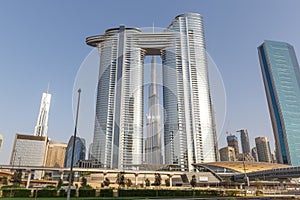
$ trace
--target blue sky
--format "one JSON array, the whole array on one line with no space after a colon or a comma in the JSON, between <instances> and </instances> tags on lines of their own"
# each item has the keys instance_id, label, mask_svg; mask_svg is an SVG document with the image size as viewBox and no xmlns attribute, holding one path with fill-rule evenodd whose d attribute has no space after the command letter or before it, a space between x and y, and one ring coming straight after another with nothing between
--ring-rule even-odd
<instances>
[{"instance_id":1,"label":"blue sky","mask_svg":"<svg viewBox=\"0 0 300 200\"><path fill-rule=\"evenodd\" d=\"M4 138L3 148L0 154L0 163L8 163L15 133L32 134L36 123L42 93L47 89L48 81L51 85L50 90L52 97L50 110L48 135L51 139L66 142L73 133L72 94L75 78L81 64L92 48L85 44L85 38L92 35L101 34L108 28L123 24L127 26L142 27L152 26L153 21L157 27L167 27L176 15L186 12L196 12L202 14L204 18L207 50L218 67L224 81L227 98L227 113L224 130L234 131L243 128L248 129L253 146L254 136L267 136L273 144L273 136L256 48L266 39L284 41L288 42L293 45L298 56L300 47L300 28L298 24L300 2L290 0L284 1L262 0L240 1L229 0L223 1L201 0L188 1L172 0L161 1L156 0L146 1L133 0L129 1L58 1L14 1L2 0L0 4L0 89L2 93L0 100L0 132ZM225 146L225 133L220 139L220 147ZM82 137L94 133L80 133ZM94 124L93 120L87 123Z\"/></svg>"}]
</instances>

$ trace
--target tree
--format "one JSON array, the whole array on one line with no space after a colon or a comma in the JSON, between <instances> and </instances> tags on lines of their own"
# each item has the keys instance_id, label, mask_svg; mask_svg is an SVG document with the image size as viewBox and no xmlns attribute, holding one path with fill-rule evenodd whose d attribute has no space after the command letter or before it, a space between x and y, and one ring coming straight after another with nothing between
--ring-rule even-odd
<instances>
[{"instance_id":1,"label":"tree","mask_svg":"<svg viewBox=\"0 0 300 200\"><path fill-rule=\"evenodd\" d=\"M161 184L161 175L159 173L155 173L155 180L153 185L158 186L162 185Z\"/></svg>"},{"instance_id":2,"label":"tree","mask_svg":"<svg viewBox=\"0 0 300 200\"><path fill-rule=\"evenodd\" d=\"M18 185L19 186L21 184L22 180L21 181L22 177L22 170L19 169L15 171L13 175L13 181L12 181L14 185Z\"/></svg>"},{"instance_id":3,"label":"tree","mask_svg":"<svg viewBox=\"0 0 300 200\"><path fill-rule=\"evenodd\" d=\"M150 180L147 178L146 177L145 184L146 186L150 186Z\"/></svg>"},{"instance_id":4,"label":"tree","mask_svg":"<svg viewBox=\"0 0 300 200\"><path fill-rule=\"evenodd\" d=\"M197 176L193 175L191 180L190 183L192 187L195 187L197 182L196 177Z\"/></svg>"},{"instance_id":5,"label":"tree","mask_svg":"<svg viewBox=\"0 0 300 200\"><path fill-rule=\"evenodd\" d=\"M61 179L60 178L57 185L57 189L60 189L63 184L63 180Z\"/></svg>"},{"instance_id":6,"label":"tree","mask_svg":"<svg viewBox=\"0 0 300 200\"><path fill-rule=\"evenodd\" d=\"M127 178L129 179L126 179L125 183L127 187L131 187L132 186L132 182L131 179Z\"/></svg>"},{"instance_id":7,"label":"tree","mask_svg":"<svg viewBox=\"0 0 300 200\"><path fill-rule=\"evenodd\" d=\"M105 186L109 186L110 184L110 180L107 178L106 177L104 181L103 182L104 187Z\"/></svg>"},{"instance_id":8,"label":"tree","mask_svg":"<svg viewBox=\"0 0 300 200\"><path fill-rule=\"evenodd\" d=\"M169 179L165 179L165 184L168 188L170 185L170 180Z\"/></svg>"},{"instance_id":9,"label":"tree","mask_svg":"<svg viewBox=\"0 0 300 200\"><path fill-rule=\"evenodd\" d=\"M81 180L81 187L87 187L87 179L84 177L82 177Z\"/></svg>"},{"instance_id":10,"label":"tree","mask_svg":"<svg viewBox=\"0 0 300 200\"><path fill-rule=\"evenodd\" d=\"M117 175L116 182L120 187L121 185L121 187L125 185L125 181L124 172L119 172Z\"/></svg>"}]
</instances>

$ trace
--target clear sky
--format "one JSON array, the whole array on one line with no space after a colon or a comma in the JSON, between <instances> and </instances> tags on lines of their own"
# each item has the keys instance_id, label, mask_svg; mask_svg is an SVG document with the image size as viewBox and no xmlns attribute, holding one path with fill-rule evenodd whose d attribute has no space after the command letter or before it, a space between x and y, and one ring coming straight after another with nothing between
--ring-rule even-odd
<instances>
[{"instance_id":1,"label":"clear sky","mask_svg":"<svg viewBox=\"0 0 300 200\"><path fill-rule=\"evenodd\" d=\"M300 52L300 28L298 20L300 19L300 2L295 0L278 1L270 0L253 0L249 1L231 0L222 1L204 0L158 0L144 1L136 0L124 1L120 0L100 1L63 1L59 0L47 1L29 0L25 1L1 0L0 5L0 88L1 92L0 105L0 131L4 139L3 148L0 154L0 163L8 163L15 133L33 134L38 114L42 94L47 88L48 81L51 85L50 90L52 97L50 109L48 136L54 140L66 142L73 133L74 124L72 110L72 97L73 87L77 72L86 56L91 52L92 48L85 44L85 38L92 35L101 34L108 28L123 24L127 26L142 27L152 26L154 21L156 27L167 27L177 14L188 12L196 12L202 14L204 18L207 50L218 67L224 81L227 98L227 110L225 124L220 136L219 147L225 146L225 130L234 131L243 128L248 129L252 146L255 136L267 136L273 144L273 136L256 48L266 39L284 41L288 42L293 45L299 58ZM79 133L80 136L92 135L94 133ZM87 123L94 124L93 120ZM79 126L85 126L79 122Z\"/></svg>"}]
</instances>

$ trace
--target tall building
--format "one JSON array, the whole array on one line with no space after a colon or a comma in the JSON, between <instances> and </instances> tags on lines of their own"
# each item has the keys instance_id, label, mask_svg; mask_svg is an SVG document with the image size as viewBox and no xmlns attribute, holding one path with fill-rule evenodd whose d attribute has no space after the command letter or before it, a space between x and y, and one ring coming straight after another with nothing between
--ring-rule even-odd
<instances>
[{"instance_id":1,"label":"tall building","mask_svg":"<svg viewBox=\"0 0 300 200\"><path fill-rule=\"evenodd\" d=\"M258 159L257 151L256 147L253 147L251 150L252 157L253 157L255 162L256 162L260 161Z\"/></svg>"},{"instance_id":2,"label":"tall building","mask_svg":"<svg viewBox=\"0 0 300 200\"><path fill-rule=\"evenodd\" d=\"M233 147L229 146L225 147L224 147L219 150L220 158L221 161L236 161L235 149Z\"/></svg>"},{"instance_id":3,"label":"tall building","mask_svg":"<svg viewBox=\"0 0 300 200\"><path fill-rule=\"evenodd\" d=\"M290 44L283 42L265 40L262 45L258 47L259 58L261 67L270 114L275 140L278 163L289 164L296 166L300 165L300 119L300 76L299 67L294 49Z\"/></svg>"},{"instance_id":4,"label":"tall building","mask_svg":"<svg viewBox=\"0 0 300 200\"><path fill-rule=\"evenodd\" d=\"M78 137L76 137L75 144L74 156L73 163L73 167L77 165L80 160L85 160L86 152L86 148L85 139ZM66 150L64 165L64 167L71 167L71 162L73 147L74 136L71 136L71 137L69 140Z\"/></svg>"},{"instance_id":5,"label":"tall building","mask_svg":"<svg viewBox=\"0 0 300 200\"><path fill-rule=\"evenodd\" d=\"M47 136L48 124L48 118L50 106L51 94L47 93L43 93L41 102L40 109L36 126L34 131L34 135L37 136L43 136L43 137Z\"/></svg>"},{"instance_id":6,"label":"tall building","mask_svg":"<svg viewBox=\"0 0 300 200\"><path fill-rule=\"evenodd\" d=\"M231 134L227 136L227 142L228 146L233 147L235 151L235 154L236 156L240 154L239 153L238 138L234 135Z\"/></svg>"},{"instance_id":7,"label":"tall building","mask_svg":"<svg viewBox=\"0 0 300 200\"><path fill-rule=\"evenodd\" d=\"M249 140L248 131L246 129L242 129L242 130L237 131L240 132L241 143L242 147L242 153L245 154L249 154L250 152L250 144Z\"/></svg>"},{"instance_id":8,"label":"tall building","mask_svg":"<svg viewBox=\"0 0 300 200\"><path fill-rule=\"evenodd\" d=\"M122 169L143 163L144 90L143 86L144 80L144 58L148 55L157 55L162 57L163 85L163 101L165 121L164 126L164 135L165 163L178 165L181 170L193 170L193 163L216 161L212 120L211 102L208 77L206 51L202 15L195 13L186 13L177 16L169 26L163 32L143 32L139 29L122 26L106 30L105 34L87 38L87 44L98 48L100 56L100 66L96 107L95 128L93 142L93 154L105 167Z\"/></svg>"},{"instance_id":9,"label":"tall building","mask_svg":"<svg viewBox=\"0 0 300 200\"><path fill-rule=\"evenodd\" d=\"M2 150L3 140L3 136L4 135L0 134L0 152Z\"/></svg>"},{"instance_id":10,"label":"tall building","mask_svg":"<svg viewBox=\"0 0 300 200\"><path fill-rule=\"evenodd\" d=\"M16 134L13 147L10 161L10 165L15 166L34 166L41 167L45 166L46 162L48 146L48 138L46 137L38 136L26 135ZM33 174L35 179L40 179L42 175L41 171L37 171Z\"/></svg>"},{"instance_id":11,"label":"tall building","mask_svg":"<svg viewBox=\"0 0 300 200\"><path fill-rule=\"evenodd\" d=\"M270 152L268 139L265 137L259 137L255 138L255 140L257 152L259 162L271 162L272 160Z\"/></svg>"},{"instance_id":12,"label":"tall building","mask_svg":"<svg viewBox=\"0 0 300 200\"><path fill-rule=\"evenodd\" d=\"M154 56L152 57L151 66L151 83L149 87L148 107L147 124L146 123L147 128L147 132L145 146L145 160L147 164L162 164L161 141L161 121L160 123L161 118L160 114L159 97L157 74L156 57Z\"/></svg>"},{"instance_id":13,"label":"tall building","mask_svg":"<svg viewBox=\"0 0 300 200\"><path fill-rule=\"evenodd\" d=\"M46 164L45 166L48 167L64 167L64 163L66 152L67 144L59 142L52 141L50 140L49 142L47 155Z\"/></svg>"}]
</instances>

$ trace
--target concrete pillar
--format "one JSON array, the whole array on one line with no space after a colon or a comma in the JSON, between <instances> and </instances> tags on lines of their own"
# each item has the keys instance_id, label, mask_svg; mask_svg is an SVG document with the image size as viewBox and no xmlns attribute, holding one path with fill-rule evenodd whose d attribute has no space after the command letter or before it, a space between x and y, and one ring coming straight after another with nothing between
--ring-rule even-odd
<instances>
[{"instance_id":1,"label":"concrete pillar","mask_svg":"<svg viewBox=\"0 0 300 200\"><path fill-rule=\"evenodd\" d=\"M138 175L140 174L136 173L134 174L135 176L135 184L137 188L138 186Z\"/></svg>"},{"instance_id":2,"label":"concrete pillar","mask_svg":"<svg viewBox=\"0 0 300 200\"><path fill-rule=\"evenodd\" d=\"M29 188L30 183L31 179L32 171L31 170L27 170L27 174L28 176L27 181L26 188Z\"/></svg>"},{"instance_id":3,"label":"concrete pillar","mask_svg":"<svg viewBox=\"0 0 300 200\"><path fill-rule=\"evenodd\" d=\"M169 174L168 177L169 175L170 187L172 187L172 178L173 174Z\"/></svg>"}]
</instances>

